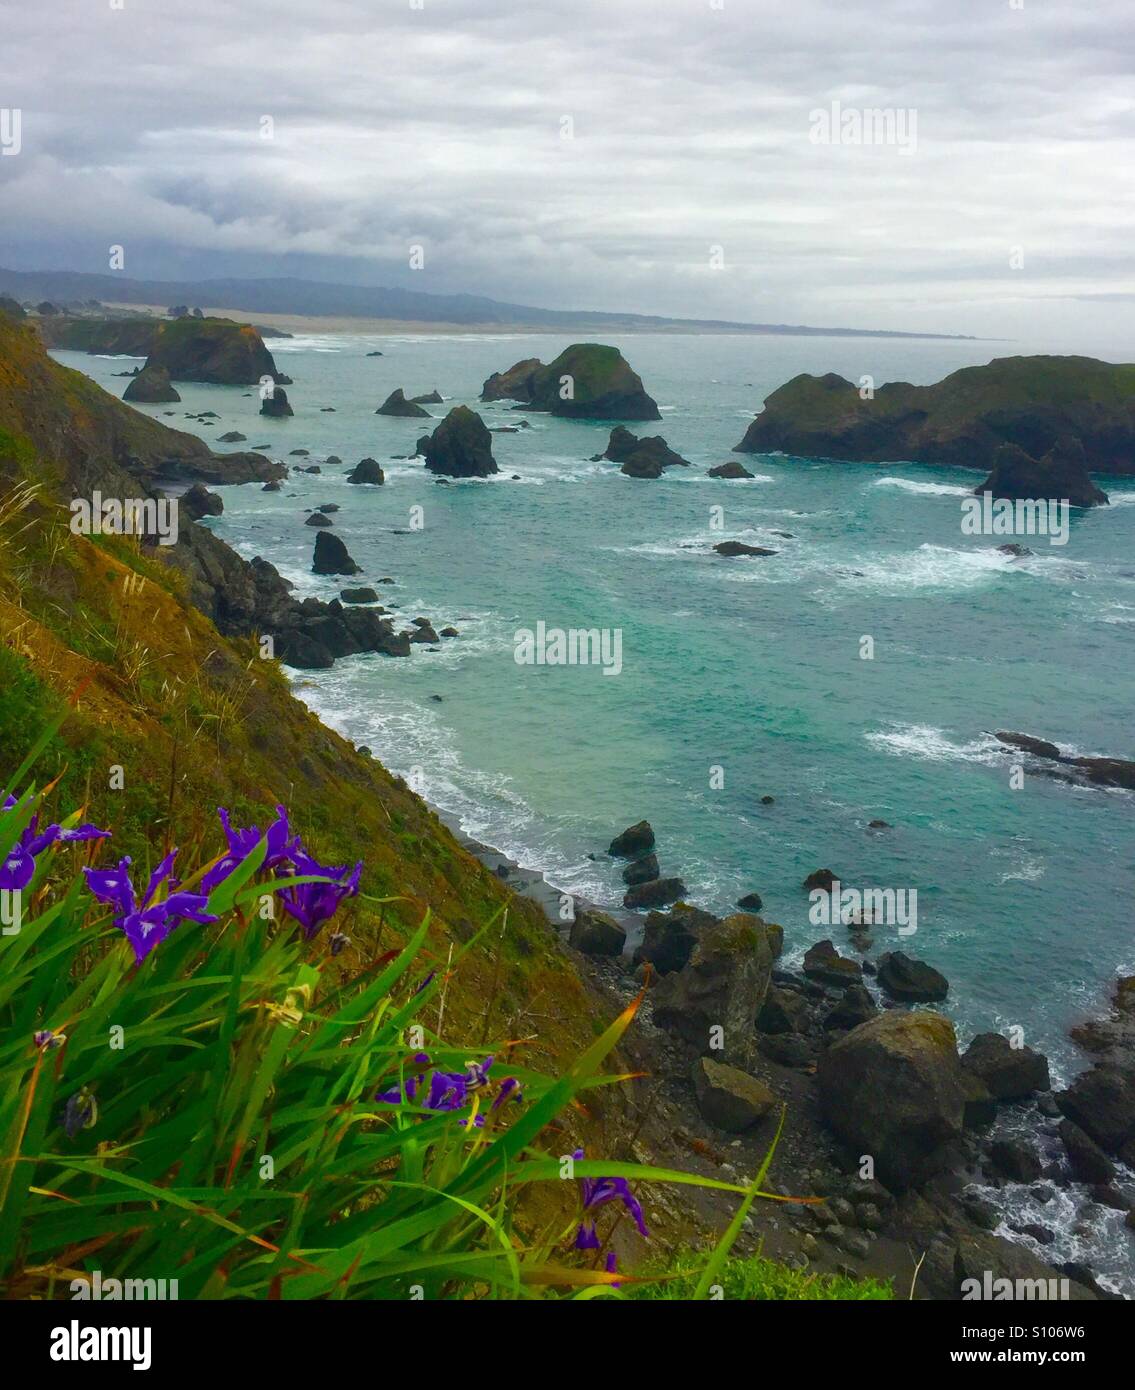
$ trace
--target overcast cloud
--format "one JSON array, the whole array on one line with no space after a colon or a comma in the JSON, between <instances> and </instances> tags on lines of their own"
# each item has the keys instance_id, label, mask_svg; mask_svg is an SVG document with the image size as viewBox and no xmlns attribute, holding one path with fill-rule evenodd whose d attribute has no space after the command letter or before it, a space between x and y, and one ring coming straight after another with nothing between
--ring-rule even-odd
<instances>
[{"instance_id":1,"label":"overcast cloud","mask_svg":"<svg viewBox=\"0 0 1135 1390\"><path fill-rule=\"evenodd\" d=\"M539 0L250 0L4 0L0 107L21 110L21 153L0 159L0 265L107 271L109 246L124 245L128 276L289 274L446 292L464 291L552 307L1040 337L1126 334L1134 300L1135 12L1124 0L840 0ZM810 114L838 100L845 109L886 108L915 113L917 148L813 144ZM425 269L409 269L410 246L424 246ZM272 117L274 139L261 138L263 116Z\"/></svg>"}]
</instances>

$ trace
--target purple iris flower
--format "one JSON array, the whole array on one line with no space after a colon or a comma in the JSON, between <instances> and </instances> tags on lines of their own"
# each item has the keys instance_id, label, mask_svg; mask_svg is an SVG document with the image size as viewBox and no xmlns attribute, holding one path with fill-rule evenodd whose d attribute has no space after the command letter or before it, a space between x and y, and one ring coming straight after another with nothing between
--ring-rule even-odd
<instances>
[{"instance_id":1,"label":"purple iris flower","mask_svg":"<svg viewBox=\"0 0 1135 1390\"><path fill-rule=\"evenodd\" d=\"M394 1104L401 1104L404 1100L411 1103L416 1097L419 1084L426 1072L422 1070L407 1078L405 1082L405 1098L398 1086L376 1093L375 1100L383 1103ZM422 1068L427 1068L430 1063L429 1054L420 1052L413 1056L412 1061Z\"/></svg>"},{"instance_id":2,"label":"purple iris flower","mask_svg":"<svg viewBox=\"0 0 1135 1390\"><path fill-rule=\"evenodd\" d=\"M301 924L306 940L312 940L324 923L334 915L343 899L357 894L362 868L361 860L352 868L323 866L296 844L290 855L296 876L317 875L331 880L330 882L293 885L280 890L278 896L283 908Z\"/></svg>"},{"instance_id":3,"label":"purple iris flower","mask_svg":"<svg viewBox=\"0 0 1135 1390\"><path fill-rule=\"evenodd\" d=\"M465 1072L433 1071L425 1098L421 1103L425 1109L436 1111L457 1111L468 1103L471 1093L488 1085L488 1073L495 1059L490 1055L482 1062L470 1062ZM378 1093L374 1099L384 1103L399 1104L416 1100L425 1071L406 1079L404 1093L397 1086ZM520 1087L514 1078L510 1078L501 1086L501 1091L493 1105L493 1109ZM427 1054L418 1054L414 1060L428 1064ZM477 1116L476 1127L483 1125L483 1117Z\"/></svg>"},{"instance_id":4,"label":"purple iris flower","mask_svg":"<svg viewBox=\"0 0 1135 1390\"><path fill-rule=\"evenodd\" d=\"M520 1099L522 1095L522 1089L517 1077L508 1077L502 1082L497 1095L492 1104L491 1110L495 1111L511 1099Z\"/></svg>"},{"instance_id":5,"label":"purple iris flower","mask_svg":"<svg viewBox=\"0 0 1135 1390\"><path fill-rule=\"evenodd\" d=\"M134 951L137 962L141 962L156 945L167 937L181 921L189 919L202 924L218 921L217 917L206 912L207 894L173 890L162 901L154 901L159 887L168 880L169 887L176 890L179 881L172 877L173 862L177 853L176 848L164 858L150 876L144 895L139 904L130 877L131 858L125 856L115 868L106 870L84 869L90 891L99 899L115 908L115 924L124 932Z\"/></svg>"},{"instance_id":6,"label":"purple iris flower","mask_svg":"<svg viewBox=\"0 0 1135 1390\"><path fill-rule=\"evenodd\" d=\"M38 831L39 813L32 818L7 856L0 864L0 890L17 891L27 887L34 875L37 857L54 843L75 842L109 837L111 833L88 824L65 830L57 824L51 824L42 831ZM17 805L16 797L8 796L0 810L7 811Z\"/></svg>"},{"instance_id":7,"label":"purple iris flower","mask_svg":"<svg viewBox=\"0 0 1135 1390\"><path fill-rule=\"evenodd\" d=\"M234 830L227 808L219 807L218 813L228 845L228 852L207 871L201 881L201 890L207 894L239 867L258 845L262 837L261 832L257 826ZM282 805L277 805L277 819L264 832L267 843L265 858L262 867L266 870L271 870L288 861L301 846L299 836L291 837L287 811Z\"/></svg>"},{"instance_id":8,"label":"purple iris flower","mask_svg":"<svg viewBox=\"0 0 1135 1390\"><path fill-rule=\"evenodd\" d=\"M589 1213L612 1201L621 1201L634 1220L641 1234L648 1237L641 1206L630 1190L626 1179L619 1177L607 1177L593 1178L585 1177L580 1179L582 1208L583 1213L575 1243L577 1249L601 1249L601 1243L596 1232L595 1219ZM575 1150L573 1157L581 1162L584 1158L584 1150Z\"/></svg>"},{"instance_id":9,"label":"purple iris flower","mask_svg":"<svg viewBox=\"0 0 1135 1390\"><path fill-rule=\"evenodd\" d=\"M97 1104L93 1095L87 1088L83 1087L68 1099L59 1121L68 1138L74 1138L82 1129L91 1128L97 1123L98 1114Z\"/></svg>"}]
</instances>

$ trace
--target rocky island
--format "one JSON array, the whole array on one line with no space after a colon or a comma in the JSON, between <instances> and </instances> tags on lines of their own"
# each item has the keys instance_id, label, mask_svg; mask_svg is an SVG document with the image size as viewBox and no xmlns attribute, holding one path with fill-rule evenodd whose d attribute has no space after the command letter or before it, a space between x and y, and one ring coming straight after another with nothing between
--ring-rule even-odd
<instances>
[{"instance_id":1,"label":"rocky island","mask_svg":"<svg viewBox=\"0 0 1135 1390\"><path fill-rule=\"evenodd\" d=\"M495 373L484 382L481 401L513 400L534 411L542 411L565 418L608 420L655 420L661 418L656 402L645 391L641 379L631 368L617 348L599 344L573 344L546 366L537 359L525 359L503 373Z\"/></svg>"},{"instance_id":2,"label":"rocky island","mask_svg":"<svg viewBox=\"0 0 1135 1390\"><path fill-rule=\"evenodd\" d=\"M1070 442L1082 450L1084 471L1123 477L1135 475L1135 365L1116 365L1084 357L1036 356L999 358L986 365L963 368L930 387L894 381L877 388L870 399L842 376L800 374L772 393L736 448L741 453L781 452L799 457L869 462L914 462L995 471L1002 446L1011 445L1034 461L1047 459L1058 450L1056 463L1042 466L1057 486L1057 470L1070 468ZM1074 482L1083 491L1084 482L1074 469Z\"/></svg>"}]
</instances>

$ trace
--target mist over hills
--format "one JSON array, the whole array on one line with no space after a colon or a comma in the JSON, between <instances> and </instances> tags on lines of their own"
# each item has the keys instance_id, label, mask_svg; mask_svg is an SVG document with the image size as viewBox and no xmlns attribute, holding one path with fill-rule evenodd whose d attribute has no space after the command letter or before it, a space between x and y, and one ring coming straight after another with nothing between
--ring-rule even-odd
<instances>
[{"instance_id":1,"label":"mist over hills","mask_svg":"<svg viewBox=\"0 0 1135 1390\"><path fill-rule=\"evenodd\" d=\"M510 303L472 294L439 294L394 288L356 286L284 277L195 280L144 280L111 274L65 271L16 271L0 268L0 292L21 300L63 303L93 299L120 304L159 305L190 304L255 313L383 319L414 323L511 327L571 331L593 329L616 330L903 338L952 338L963 336L870 329L739 322L713 319L692 319L587 310L556 310Z\"/></svg>"}]
</instances>

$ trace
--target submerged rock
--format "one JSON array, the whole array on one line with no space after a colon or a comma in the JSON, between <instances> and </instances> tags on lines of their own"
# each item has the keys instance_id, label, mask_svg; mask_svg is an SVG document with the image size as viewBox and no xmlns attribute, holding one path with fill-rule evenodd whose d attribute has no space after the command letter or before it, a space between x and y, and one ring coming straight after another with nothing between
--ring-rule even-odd
<instances>
[{"instance_id":1,"label":"submerged rock","mask_svg":"<svg viewBox=\"0 0 1135 1390\"><path fill-rule=\"evenodd\" d=\"M418 441L417 452L425 457L425 468L433 473L457 477L487 477L500 471L492 455L490 432L479 415L465 405L452 409L430 436L424 436Z\"/></svg>"},{"instance_id":2,"label":"submerged rock","mask_svg":"<svg viewBox=\"0 0 1135 1390\"><path fill-rule=\"evenodd\" d=\"M744 556L771 556L776 555L777 551L765 547L753 546L733 540L718 543L713 546L714 551L723 557L730 558Z\"/></svg>"}]
</instances>

